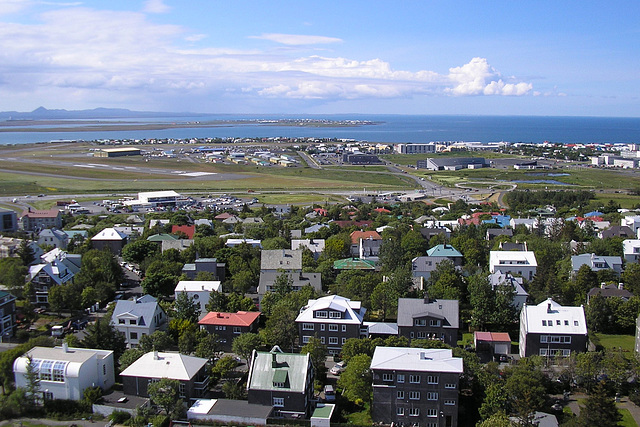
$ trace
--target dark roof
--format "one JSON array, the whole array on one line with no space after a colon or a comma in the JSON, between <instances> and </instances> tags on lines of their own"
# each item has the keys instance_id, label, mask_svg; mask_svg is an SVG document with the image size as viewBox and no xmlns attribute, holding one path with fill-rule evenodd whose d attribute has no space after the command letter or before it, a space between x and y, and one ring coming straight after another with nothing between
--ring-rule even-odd
<instances>
[{"instance_id":1,"label":"dark roof","mask_svg":"<svg viewBox=\"0 0 640 427\"><path fill-rule=\"evenodd\" d=\"M618 297L627 299L633 297L633 293L625 289L621 289L615 285L605 285L607 286L593 288L588 292L588 296L591 297L596 295L600 295L605 298L614 297Z\"/></svg>"},{"instance_id":2,"label":"dark roof","mask_svg":"<svg viewBox=\"0 0 640 427\"><path fill-rule=\"evenodd\" d=\"M620 237L635 238L636 236L632 229L627 226L619 226L615 225L605 230L601 233L603 239L613 237Z\"/></svg>"},{"instance_id":3,"label":"dark roof","mask_svg":"<svg viewBox=\"0 0 640 427\"><path fill-rule=\"evenodd\" d=\"M414 323L413 318L427 316L446 319L448 325L444 324L443 327L455 328L459 328L459 300L436 300L427 302L421 298L398 298L398 326L413 326Z\"/></svg>"}]
</instances>

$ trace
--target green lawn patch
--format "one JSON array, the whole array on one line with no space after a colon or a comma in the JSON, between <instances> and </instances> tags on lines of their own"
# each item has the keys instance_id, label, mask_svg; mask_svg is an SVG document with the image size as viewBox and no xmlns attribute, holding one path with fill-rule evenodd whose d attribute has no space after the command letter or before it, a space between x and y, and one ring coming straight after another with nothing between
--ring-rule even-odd
<instances>
[{"instance_id":1,"label":"green lawn patch","mask_svg":"<svg viewBox=\"0 0 640 427\"><path fill-rule=\"evenodd\" d=\"M370 412L370 406L367 402L361 411L351 413L344 416L348 423L357 426L369 426L373 425Z\"/></svg>"},{"instance_id":2,"label":"green lawn patch","mask_svg":"<svg viewBox=\"0 0 640 427\"><path fill-rule=\"evenodd\" d=\"M625 427L637 427L638 425L635 421L631 414L629 410L622 408L621 409L618 405L618 409L622 416L622 420L618 422L618 426Z\"/></svg>"},{"instance_id":3,"label":"green lawn patch","mask_svg":"<svg viewBox=\"0 0 640 427\"><path fill-rule=\"evenodd\" d=\"M600 345L601 345L606 349L615 349L622 348L623 351L633 352L635 345L635 337L632 335L610 335L606 334L596 333L595 335L599 341Z\"/></svg>"}]
</instances>

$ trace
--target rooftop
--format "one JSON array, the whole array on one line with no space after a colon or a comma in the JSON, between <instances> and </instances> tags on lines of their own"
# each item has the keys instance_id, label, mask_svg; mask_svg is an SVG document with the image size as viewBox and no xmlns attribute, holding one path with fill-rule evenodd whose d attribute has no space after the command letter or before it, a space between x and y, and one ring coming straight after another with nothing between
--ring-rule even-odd
<instances>
[{"instance_id":1,"label":"rooftop","mask_svg":"<svg viewBox=\"0 0 640 427\"><path fill-rule=\"evenodd\" d=\"M379 346L375 349L371 364L371 370L381 369L386 370L433 372L463 373L463 359L452 356L452 349L428 349L401 347L387 347Z\"/></svg>"},{"instance_id":2,"label":"rooftop","mask_svg":"<svg viewBox=\"0 0 640 427\"><path fill-rule=\"evenodd\" d=\"M203 317L198 323L200 325L216 325L239 326L249 326L257 320L261 313L262 312L254 312L238 311L237 313L215 312L210 312Z\"/></svg>"},{"instance_id":3,"label":"rooftop","mask_svg":"<svg viewBox=\"0 0 640 427\"><path fill-rule=\"evenodd\" d=\"M120 376L126 376L150 378L166 378L187 381L194 377L202 367L204 367L208 361L207 359L183 355L178 353L166 352L155 352L151 351L142 356L123 371Z\"/></svg>"}]
</instances>

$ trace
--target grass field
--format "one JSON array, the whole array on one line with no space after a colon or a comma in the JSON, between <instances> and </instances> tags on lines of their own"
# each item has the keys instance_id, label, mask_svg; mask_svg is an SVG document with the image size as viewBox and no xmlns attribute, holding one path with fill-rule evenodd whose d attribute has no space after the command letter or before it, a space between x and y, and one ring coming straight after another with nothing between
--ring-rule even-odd
<instances>
[{"instance_id":1,"label":"grass field","mask_svg":"<svg viewBox=\"0 0 640 427\"><path fill-rule=\"evenodd\" d=\"M633 352L635 345L635 337L632 335L611 335L596 333L595 335L599 341L602 346L606 349L615 349L622 348L623 351Z\"/></svg>"}]
</instances>

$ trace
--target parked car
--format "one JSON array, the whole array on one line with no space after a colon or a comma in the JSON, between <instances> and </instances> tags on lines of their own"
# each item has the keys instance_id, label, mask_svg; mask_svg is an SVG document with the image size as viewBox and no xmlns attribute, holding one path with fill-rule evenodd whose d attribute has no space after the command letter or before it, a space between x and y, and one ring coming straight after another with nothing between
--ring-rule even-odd
<instances>
[{"instance_id":1,"label":"parked car","mask_svg":"<svg viewBox=\"0 0 640 427\"><path fill-rule=\"evenodd\" d=\"M346 362L345 361L341 361L337 363L330 369L330 373L334 375L339 375L345 370L346 366Z\"/></svg>"},{"instance_id":2,"label":"parked car","mask_svg":"<svg viewBox=\"0 0 640 427\"><path fill-rule=\"evenodd\" d=\"M326 385L324 388L325 402L330 402L335 401L336 398L334 389L332 385Z\"/></svg>"}]
</instances>

